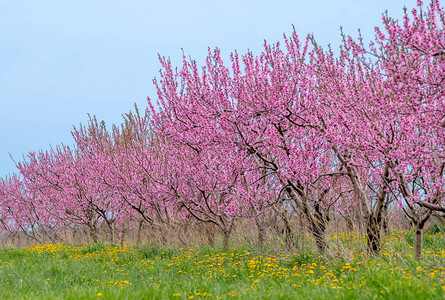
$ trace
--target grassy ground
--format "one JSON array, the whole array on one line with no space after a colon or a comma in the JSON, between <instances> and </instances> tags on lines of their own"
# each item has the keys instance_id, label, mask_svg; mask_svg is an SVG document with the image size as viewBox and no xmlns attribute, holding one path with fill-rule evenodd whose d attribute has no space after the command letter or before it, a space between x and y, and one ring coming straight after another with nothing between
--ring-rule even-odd
<instances>
[{"instance_id":1,"label":"grassy ground","mask_svg":"<svg viewBox=\"0 0 445 300\"><path fill-rule=\"evenodd\" d=\"M385 237L383 252L377 256L369 257L363 253L363 237L352 234L344 234L330 237L331 251L323 257L312 251L299 254L282 252L266 247L261 249L238 246L229 251L202 248L196 249L162 249L154 246L120 247L105 245L90 245L82 247L74 247L58 244L37 245L21 249L0 249L0 297L14 299L80 299L219 299L224 298L259 299L427 299L445 299L445 242L443 233L425 235L425 258L420 261L413 260L410 245L412 234L408 232L398 232Z\"/></svg>"}]
</instances>

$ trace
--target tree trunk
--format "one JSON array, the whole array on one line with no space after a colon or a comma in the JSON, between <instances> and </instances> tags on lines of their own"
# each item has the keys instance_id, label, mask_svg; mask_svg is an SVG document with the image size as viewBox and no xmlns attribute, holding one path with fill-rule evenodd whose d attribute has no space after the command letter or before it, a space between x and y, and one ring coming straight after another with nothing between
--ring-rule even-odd
<instances>
[{"instance_id":1,"label":"tree trunk","mask_svg":"<svg viewBox=\"0 0 445 300\"><path fill-rule=\"evenodd\" d=\"M383 231L386 235L387 234L390 232L389 223L389 217L388 204L384 205L382 215L382 221L383 221L382 225Z\"/></svg>"},{"instance_id":2,"label":"tree trunk","mask_svg":"<svg viewBox=\"0 0 445 300\"><path fill-rule=\"evenodd\" d=\"M420 259L422 255L423 241L423 226L420 226L422 225L418 223L416 224L415 225L415 257L416 259Z\"/></svg>"},{"instance_id":3,"label":"tree trunk","mask_svg":"<svg viewBox=\"0 0 445 300\"><path fill-rule=\"evenodd\" d=\"M368 217L367 224L367 242L368 250L372 253L377 254L380 250L381 244L380 227L381 225L377 218L372 214Z\"/></svg>"},{"instance_id":4,"label":"tree trunk","mask_svg":"<svg viewBox=\"0 0 445 300\"><path fill-rule=\"evenodd\" d=\"M315 204L314 209L314 214L308 214L309 220L311 224L311 228L312 234L316 242L317 248L319 253L323 255L325 251L328 247L325 235L326 226L329 221L329 214L322 211L321 207L317 204Z\"/></svg>"},{"instance_id":5,"label":"tree trunk","mask_svg":"<svg viewBox=\"0 0 445 300\"><path fill-rule=\"evenodd\" d=\"M113 246L115 243L115 228L114 224L111 224L109 227L110 231L110 235L111 243Z\"/></svg>"},{"instance_id":6,"label":"tree trunk","mask_svg":"<svg viewBox=\"0 0 445 300\"><path fill-rule=\"evenodd\" d=\"M142 231L143 225L143 221L145 220L141 219L139 222L138 230L137 234L137 238L136 243L138 245L140 245L141 241Z\"/></svg>"},{"instance_id":7,"label":"tree trunk","mask_svg":"<svg viewBox=\"0 0 445 300\"><path fill-rule=\"evenodd\" d=\"M224 251L228 250L229 246L230 236L231 233L230 230L224 230L223 233L223 249Z\"/></svg>"},{"instance_id":8,"label":"tree trunk","mask_svg":"<svg viewBox=\"0 0 445 300\"><path fill-rule=\"evenodd\" d=\"M255 221L257 226L258 234L257 246L260 247L261 247L264 245L266 237L266 227L264 223L265 222L260 221L258 216L257 218L256 216Z\"/></svg>"},{"instance_id":9,"label":"tree trunk","mask_svg":"<svg viewBox=\"0 0 445 300\"><path fill-rule=\"evenodd\" d=\"M411 218L414 224L415 236L414 244L415 252L415 258L419 260L422 256L423 242L423 230L426 223L429 219L433 211L422 208L417 208L414 212L414 219L412 216Z\"/></svg>"},{"instance_id":10,"label":"tree trunk","mask_svg":"<svg viewBox=\"0 0 445 300\"><path fill-rule=\"evenodd\" d=\"M327 248L327 244L324 233L326 228L326 224L329 220L329 216L328 213L324 212L322 208L319 204L315 203L312 210L309 203L309 199L301 184L298 189L294 188L289 188L287 191L290 197L294 200L295 204L301 208L305 218L309 224L309 229L314 238L316 242L317 248L320 254L324 254L324 253ZM317 198L317 202L318 201L322 200L325 194L329 190L325 190L323 195L319 196L322 198ZM297 200L300 196L301 201Z\"/></svg>"},{"instance_id":11,"label":"tree trunk","mask_svg":"<svg viewBox=\"0 0 445 300\"><path fill-rule=\"evenodd\" d=\"M224 227L222 227L223 233L223 249L228 251L230 238L233 228L234 228L234 221L236 220L231 220L226 223Z\"/></svg>"},{"instance_id":12,"label":"tree trunk","mask_svg":"<svg viewBox=\"0 0 445 300\"><path fill-rule=\"evenodd\" d=\"M366 227L368 240L367 241L368 251L371 253L378 253L380 250L380 224L381 218L377 218L377 214L373 212L370 206L370 202L367 194L363 187L360 177L357 170L346 164L345 164L350 180L357 195L361 205L362 213L367 222ZM340 161L345 159L338 154ZM382 195L379 195L378 199L379 201L382 199ZM333 150L337 151L336 149Z\"/></svg>"},{"instance_id":13,"label":"tree trunk","mask_svg":"<svg viewBox=\"0 0 445 300\"><path fill-rule=\"evenodd\" d=\"M93 243L95 244L99 243L98 242L97 230L95 226L91 225L89 225L90 237L91 238Z\"/></svg>"},{"instance_id":14,"label":"tree trunk","mask_svg":"<svg viewBox=\"0 0 445 300\"><path fill-rule=\"evenodd\" d=\"M258 247L263 247L265 243L266 237L266 228L264 226L260 226L259 228L258 226L258 241L257 243Z\"/></svg>"},{"instance_id":15,"label":"tree trunk","mask_svg":"<svg viewBox=\"0 0 445 300\"><path fill-rule=\"evenodd\" d=\"M325 236L325 228L324 224L320 223L321 224L311 224L311 233L315 240L317 248L319 252L319 253L323 255L325 251L328 247L327 242ZM317 220L321 223L323 221Z\"/></svg>"},{"instance_id":16,"label":"tree trunk","mask_svg":"<svg viewBox=\"0 0 445 300\"><path fill-rule=\"evenodd\" d=\"M121 230L120 237L120 243L121 247L123 247L124 241L125 240L126 228L124 228Z\"/></svg>"}]
</instances>

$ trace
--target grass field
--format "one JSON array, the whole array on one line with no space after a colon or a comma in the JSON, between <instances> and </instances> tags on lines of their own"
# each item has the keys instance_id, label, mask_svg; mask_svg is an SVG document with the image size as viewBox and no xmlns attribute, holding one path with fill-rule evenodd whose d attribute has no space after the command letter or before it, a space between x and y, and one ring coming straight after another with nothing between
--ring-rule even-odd
<instances>
[{"instance_id":1,"label":"grass field","mask_svg":"<svg viewBox=\"0 0 445 300\"><path fill-rule=\"evenodd\" d=\"M443 233L426 234L424 238L425 249L424 258L419 261L413 259L411 246L412 232L398 232L385 237L383 253L373 257L363 254L363 237L355 234L344 234L330 237L331 251L323 257L312 251L299 254L273 250L268 246L261 249L237 245L229 251L205 248L193 249L164 249L151 245L122 247L98 244L76 247L59 244L36 245L26 248L9 248L0 250L0 296L9 299L159 299L228 299L232 298L251 299L423 299L445 299L445 241Z\"/></svg>"}]
</instances>

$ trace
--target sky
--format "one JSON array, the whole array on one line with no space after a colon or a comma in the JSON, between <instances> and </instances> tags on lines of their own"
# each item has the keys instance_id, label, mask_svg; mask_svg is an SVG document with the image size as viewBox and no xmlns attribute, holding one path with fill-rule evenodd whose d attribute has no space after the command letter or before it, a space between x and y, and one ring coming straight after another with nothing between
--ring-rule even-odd
<instances>
[{"instance_id":1,"label":"sky","mask_svg":"<svg viewBox=\"0 0 445 300\"><path fill-rule=\"evenodd\" d=\"M341 25L345 33L356 36L359 27L365 39L373 38L374 26L381 26L381 15L387 9L392 16L400 19L403 14L403 7L414 8L416 0L296 0L290 1L236 0L165 0L155 1L120 0L53 1L39 0L0 0L0 178L16 172L14 160L19 161L29 152L62 144L73 145L71 130L81 122L86 124L89 114L95 115L109 126L120 123L123 114L132 109L135 102L141 108L146 108L146 96L156 100L156 91L151 81L159 74L158 54L171 58L173 63L179 66L183 48L185 53L202 64L209 48L219 47L226 57L235 50L242 54L248 50L259 53L265 40L272 43L282 40L283 33L290 34L294 25L301 38L312 32L319 44L337 47L341 40L339 29Z\"/></svg>"}]
</instances>

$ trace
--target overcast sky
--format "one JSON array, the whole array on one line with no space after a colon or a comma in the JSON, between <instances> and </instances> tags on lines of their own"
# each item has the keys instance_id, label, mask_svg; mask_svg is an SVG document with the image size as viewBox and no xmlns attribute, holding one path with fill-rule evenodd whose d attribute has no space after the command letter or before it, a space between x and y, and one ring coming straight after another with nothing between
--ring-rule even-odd
<instances>
[{"instance_id":1,"label":"overcast sky","mask_svg":"<svg viewBox=\"0 0 445 300\"><path fill-rule=\"evenodd\" d=\"M373 27L381 25L381 15L387 8L391 16L402 17L404 5L411 9L416 4L416 0L305 0L281 1L243 0L166 0L154 1L120 0L55 1L35 0L0 0L0 178L15 171L14 164L10 158L9 153L17 160L21 159L22 153L40 149L48 149L49 145L72 144L71 129L80 122L86 122L88 112L109 124L120 122L122 114L129 111L134 103L146 108L146 96L157 97L151 80L158 74L160 66L157 60L158 53L179 63L183 47L186 54L202 63L209 47L219 47L226 56L233 50L243 53L247 49L260 52L264 38L270 42L282 41L282 33L291 33L293 24L301 37L312 32L320 44L338 46L340 40L339 27L343 26L345 33L356 35L358 27L367 39L373 36Z\"/></svg>"}]
</instances>

